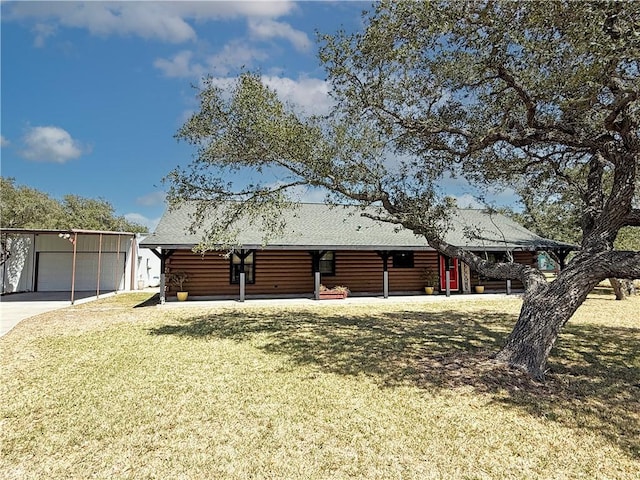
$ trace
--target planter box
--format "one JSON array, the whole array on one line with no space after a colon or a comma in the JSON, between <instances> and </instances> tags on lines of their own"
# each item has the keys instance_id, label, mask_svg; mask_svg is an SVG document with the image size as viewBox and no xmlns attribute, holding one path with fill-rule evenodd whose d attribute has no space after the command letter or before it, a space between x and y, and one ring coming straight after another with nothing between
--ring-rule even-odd
<instances>
[{"instance_id":1,"label":"planter box","mask_svg":"<svg viewBox=\"0 0 640 480\"><path fill-rule=\"evenodd\" d=\"M342 299L347 298L347 292L338 291L326 290L328 291L323 291L319 292L319 297L321 300L326 299Z\"/></svg>"}]
</instances>

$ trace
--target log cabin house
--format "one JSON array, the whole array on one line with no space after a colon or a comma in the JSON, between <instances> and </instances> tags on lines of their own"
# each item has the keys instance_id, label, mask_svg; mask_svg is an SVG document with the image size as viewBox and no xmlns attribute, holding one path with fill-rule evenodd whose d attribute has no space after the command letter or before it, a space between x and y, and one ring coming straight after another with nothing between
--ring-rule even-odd
<instances>
[{"instance_id":1,"label":"log cabin house","mask_svg":"<svg viewBox=\"0 0 640 480\"><path fill-rule=\"evenodd\" d=\"M352 295L375 296L403 295L424 293L423 271L429 269L438 273L440 292L467 293L482 282L487 291L519 290L523 286L515 280L510 285L503 280L480 279L461 261L441 255L411 231L362 216L360 208L347 206L333 207L324 204L302 203L294 210L285 212L286 229L264 244L263 231L249 224L242 228L233 249L195 253L192 249L201 241L206 224L191 233L190 228L196 207L187 203L166 211L154 232L141 242L141 247L151 249L161 260L161 298L176 296L175 287L165 287L164 275L177 271L186 272L189 278L185 289L189 291L189 298L201 299L287 297L319 298L319 286L347 286ZM446 238L449 243L472 250L493 261L511 258L516 262L536 266L538 251L553 251L564 257L574 246L540 237L503 215L476 209L459 209L453 217ZM470 228L475 232L473 236L468 235ZM449 276L448 292L446 282Z\"/></svg>"}]
</instances>

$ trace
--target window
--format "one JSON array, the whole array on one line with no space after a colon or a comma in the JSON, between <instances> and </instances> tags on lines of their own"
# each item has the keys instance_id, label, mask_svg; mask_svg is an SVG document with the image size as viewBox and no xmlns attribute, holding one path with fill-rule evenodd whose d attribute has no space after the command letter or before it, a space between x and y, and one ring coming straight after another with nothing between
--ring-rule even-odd
<instances>
[{"instance_id":1,"label":"window","mask_svg":"<svg viewBox=\"0 0 640 480\"><path fill-rule=\"evenodd\" d=\"M414 268L414 252L393 252L393 268Z\"/></svg>"},{"instance_id":2,"label":"window","mask_svg":"<svg viewBox=\"0 0 640 480\"><path fill-rule=\"evenodd\" d=\"M507 261L506 258L505 254L502 252L485 252L483 256L487 261L495 263L499 263Z\"/></svg>"},{"instance_id":3,"label":"window","mask_svg":"<svg viewBox=\"0 0 640 480\"><path fill-rule=\"evenodd\" d=\"M255 284L255 254L254 250L249 252L239 253L233 253L230 260L231 264L230 273L230 284L240 284L240 276L242 265L241 255L245 255L244 262L245 283L250 284Z\"/></svg>"},{"instance_id":4,"label":"window","mask_svg":"<svg viewBox=\"0 0 640 480\"><path fill-rule=\"evenodd\" d=\"M319 270L321 274L330 276L335 274L335 251L327 251L320 257L319 262Z\"/></svg>"}]
</instances>

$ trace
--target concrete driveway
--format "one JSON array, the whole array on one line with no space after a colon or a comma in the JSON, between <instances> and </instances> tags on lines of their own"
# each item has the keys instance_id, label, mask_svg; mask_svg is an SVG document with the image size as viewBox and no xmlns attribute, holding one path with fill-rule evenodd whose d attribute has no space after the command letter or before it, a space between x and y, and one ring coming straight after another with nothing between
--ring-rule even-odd
<instances>
[{"instance_id":1,"label":"concrete driveway","mask_svg":"<svg viewBox=\"0 0 640 480\"><path fill-rule=\"evenodd\" d=\"M6 334L16 325L23 320L42 313L66 307L71 305L70 298L70 292L29 292L25 293L6 294L0 297L0 337ZM96 299L96 291L74 293L75 303L80 303ZM111 293L101 293L100 297L108 296Z\"/></svg>"}]
</instances>

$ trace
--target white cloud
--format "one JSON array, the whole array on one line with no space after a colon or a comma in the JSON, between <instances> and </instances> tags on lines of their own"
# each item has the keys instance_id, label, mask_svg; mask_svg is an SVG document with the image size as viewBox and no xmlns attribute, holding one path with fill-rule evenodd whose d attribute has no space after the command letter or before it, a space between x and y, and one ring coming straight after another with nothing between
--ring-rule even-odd
<instances>
[{"instance_id":1,"label":"white cloud","mask_svg":"<svg viewBox=\"0 0 640 480\"><path fill-rule=\"evenodd\" d=\"M306 33L295 29L289 24L268 19L259 19L251 18L248 23L250 35L255 38L264 39L279 38L283 38L289 41L297 51L308 51L312 44Z\"/></svg>"},{"instance_id":2,"label":"white cloud","mask_svg":"<svg viewBox=\"0 0 640 480\"><path fill-rule=\"evenodd\" d=\"M19 2L3 3L3 20L33 20L37 23L35 44L42 46L47 37L53 34L58 26L87 29L91 34L104 36L113 35L131 35L174 43L196 40L197 34L188 21L202 22L240 17L263 17L272 18L287 14L295 8L295 4L289 1L227 2L166 2L162 1L150 2Z\"/></svg>"},{"instance_id":3,"label":"white cloud","mask_svg":"<svg viewBox=\"0 0 640 480\"><path fill-rule=\"evenodd\" d=\"M458 196L452 195L456 202L459 208L463 208L480 209L485 207L485 204L480 201L472 195L467 193L468 194L463 194Z\"/></svg>"},{"instance_id":4,"label":"white cloud","mask_svg":"<svg viewBox=\"0 0 640 480\"><path fill-rule=\"evenodd\" d=\"M207 72L213 75L224 76L228 75L231 71L236 70L242 67L251 67L255 61L261 61L267 59L268 55L263 51L249 46L245 43L240 41L232 41L224 46L220 52L214 55L207 57L206 61L207 67Z\"/></svg>"},{"instance_id":5,"label":"white cloud","mask_svg":"<svg viewBox=\"0 0 640 480\"><path fill-rule=\"evenodd\" d=\"M280 99L300 108L307 114L324 114L328 113L333 104L333 100L329 97L329 86L327 82L323 80L303 77L296 80L284 77L264 76L261 78L265 84L277 92Z\"/></svg>"},{"instance_id":6,"label":"white cloud","mask_svg":"<svg viewBox=\"0 0 640 480\"><path fill-rule=\"evenodd\" d=\"M303 186L295 189L291 192L292 198L297 201L303 203L325 203L327 195L327 191L323 189L310 187L308 186Z\"/></svg>"},{"instance_id":7,"label":"white cloud","mask_svg":"<svg viewBox=\"0 0 640 480\"><path fill-rule=\"evenodd\" d=\"M153 232L157 226L160 220L160 217L154 218L149 218L141 214L137 213L128 213L123 216L127 221L136 223L147 227L149 232Z\"/></svg>"},{"instance_id":8,"label":"white cloud","mask_svg":"<svg viewBox=\"0 0 640 480\"><path fill-rule=\"evenodd\" d=\"M136 204L144 206L151 206L164 205L166 197L166 193L162 191L155 191L137 198L136 199Z\"/></svg>"},{"instance_id":9,"label":"white cloud","mask_svg":"<svg viewBox=\"0 0 640 480\"><path fill-rule=\"evenodd\" d=\"M251 67L255 61L265 60L268 56L265 52L251 47L240 41L232 41L223 47L219 53L202 58L196 62L194 51L184 50L167 59L159 58L154 61L153 65L160 70L165 76L175 78L202 77L208 74L220 76L226 76L231 72L243 67Z\"/></svg>"},{"instance_id":10,"label":"white cloud","mask_svg":"<svg viewBox=\"0 0 640 480\"><path fill-rule=\"evenodd\" d=\"M7 139L2 135L0 135L0 147L5 147L9 145L10 145L10 141Z\"/></svg>"},{"instance_id":11,"label":"white cloud","mask_svg":"<svg viewBox=\"0 0 640 480\"><path fill-rule=\"evenodd\" d=\"M191 63L193 56L193 51L184 50L176 54L169 59L158 58L152 64L161 71L167 77L179 78L186 77L200 77L206 72L202 65Z\"/></svg>"},{"instance_id":12,"label":"white cloud","mask_svg":"<svg viewBox=\"0 0 640 480\"><path fill-rule=\"evenodd\" d=\"M518 203L519 197L512 188L484 188L480 185L475 185L470 183L462 177L453 178L445 175L438 183L442 193L454 197L459 207L464 208L485 208L488 206L498 207L507 206L513 207Z\"/></svg>"},{"instance_id":13,"label":"white cloud","mask_svg":"<svg viewBox=\"0 0 640 480\"><path fill-rule=\"evenodd\" d=\"M39 47L43 47L47 38L55 34L56 30L55 26L45 24L41 23L37 23L32 29L35 35L34 46Z\"/></svg>"},{"instance_id":14,"label":"white cloud","mask_svg":"<svg viewBox=\"0 0 640 480\"><path fill-rule=\"evenodd\" d=\"M36 127L30 127L23 138L25 148L20 152L23 157L29 160L44 162L64 163L70 160L80 157L86 150L81 143L73 139L67 131L59 127L51 126L38 126Z\"/></svg>"},{"instance_id":15,"label":"white cloud","mask_svg":"<svg viewBox=\"0 0 640 480\"><path fill-rule=\"evenodd\" d=\"M305 77L302 77L297 80L285 77L269 76L263 75L261 78L265 85L277 92L278 96L281 101L290 103L293 108L300 113L307 115L315 114L318 115L323 115L328 113L333 105L333 101L329 95L329 84L323 80ZM238 78L232 77L215 77L211 80L213 85L228 93L236 84Z\"/></svg>"},{"instance_id":16,"label":"white cloud","mask_svg":"<svg viewBox=\"0 0 640 480\"><path fill-rule=\"evenodd\" d=\"M228 9L236 14L254 17L278 17L292 12L296 7L295 2L291 1L282 1L278 0L274 1L268 1L260 0L258 1L247 1L225 2Z\"/></svg>"}]
</instances>

